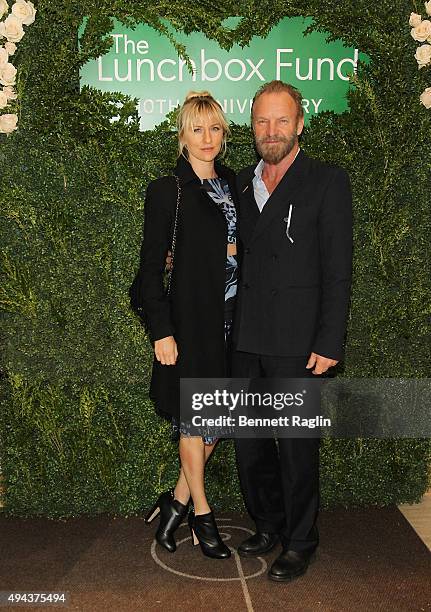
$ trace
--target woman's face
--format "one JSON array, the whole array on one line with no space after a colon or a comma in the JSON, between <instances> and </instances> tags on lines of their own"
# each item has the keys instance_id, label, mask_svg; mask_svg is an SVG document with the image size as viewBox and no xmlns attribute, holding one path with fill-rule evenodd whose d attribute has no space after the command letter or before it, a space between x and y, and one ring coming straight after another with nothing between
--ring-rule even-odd
<instances>
[{"instance_id":1,"label":"woman's face","mask_svg":"<svg viewBox=\"0 0 431 612\"><path fill-rule=\"evenodd\" d=\"M220 151L223 139L223 129L216 116L200 116L196 123L184 131L183 138L183 142L188 152L189 161L198 160L202 162L210 162L214 160Z\"/></svg>"}]
</instances>

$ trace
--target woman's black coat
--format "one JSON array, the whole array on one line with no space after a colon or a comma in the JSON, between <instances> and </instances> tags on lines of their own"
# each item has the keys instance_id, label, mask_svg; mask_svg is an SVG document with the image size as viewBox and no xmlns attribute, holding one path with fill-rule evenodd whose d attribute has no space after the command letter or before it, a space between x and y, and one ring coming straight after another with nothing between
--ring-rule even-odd
<instances>
[{"instance_id":1,"label":"woman's black coat","mask_svg":"<svg viewBox=\"0 0 431 612\"><path fill-rule=\"evenodd\" d=\"M150 395L155 403L156 410L161 416L179 418L179 377L223 377L227 375L227 364L224 334L225 273L227 242L227 224L223 213L204 190L199 179L188 162L181 156L174 171L179 178L181 191L174 262L170 293L167 297L163 282L163 276L167 252L171 248L177 196L177 185L174 176L162 177L150 183L146 191L144 231L139 270L131 291L132 303L137 311L143 310L151 341L173 335L177 343L179 355L176 365L162 365L154 358ZM230 169L216 163L216 172L219 177L227 179L234 202L236 202L235 175Z\"/></svg>"}]
</instances>

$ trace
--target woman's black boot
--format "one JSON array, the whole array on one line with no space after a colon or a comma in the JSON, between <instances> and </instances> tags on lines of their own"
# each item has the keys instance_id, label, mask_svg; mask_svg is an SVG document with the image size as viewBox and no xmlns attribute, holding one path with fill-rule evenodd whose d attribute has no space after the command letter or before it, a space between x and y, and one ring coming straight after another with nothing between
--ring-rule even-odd
<instances>
[{"instance_id":1,"label":"woman's black boot","mask_svg":"<svg viewBox=\"0 0 431 612\"><path fill-rule=\"evenodd\" d=\"M155 504L145 518L145 522L149 525L156 516L160 514L160 522L155 537L157 542L163 547L170 552L175 552L176 548L175 540L173 535L187 514L188 505L183 504L174 498L173 489L160 495Z\"/></svg>"},{"instance_id":2,"label":"woman's black boot","mask_svg":"<svg viewBox=\"0 0 431 612\"><path fill-rule=\"evenodd\" d=\"M226 559L231 556L231 551L223 542L218 531L214 515L212 511L203 515L197 515L191 510L188 516L188 522L192 538L192 544L196 546L199 542L203 554L211 558Z\"/></svg>"}]
</instances>

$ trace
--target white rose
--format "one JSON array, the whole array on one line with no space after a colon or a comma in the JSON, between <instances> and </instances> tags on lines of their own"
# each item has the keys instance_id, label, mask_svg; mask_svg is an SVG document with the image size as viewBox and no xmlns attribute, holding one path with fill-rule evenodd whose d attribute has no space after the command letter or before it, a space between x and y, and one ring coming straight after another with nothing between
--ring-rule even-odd
<instances>
[{"instance_id":1,"label":"white rose","mask_svg":"<svg viewBox=\"0 0 431 612\"><path fill-rule=\"evenodd\" d=\"M24 0L17 0L12 7L12 14L18 18L24 25L28 25L32 24L35 20L36 9L32 3L28 1Z\"/></svg>"},{"instance_id":2,"label":"white rose","mask_svg":"<svg viewBox=\"0 0 431 612\"><path fill-rule=\"evenodd\" d=\"M431 21L425 20L411 30L411 34L414 39L420 42L426 42L427 38L431 36Z\"/></svg>"},{"instance_id":3,"label":"white rose","mask_svg":"<svg viewBox=\"0 0 431 612\"><path fill-rule=\"evenodd\" d=\"M0 91L0 109L1 109L5 108L8 104L8 98L6 94L2 91Z\"/></svg>"},{"instance_id":4,"label":"white rose","mask_svg":"<svg viewBox=\"0 0 431 612\"><path fill-rule=\"evenodd\" d=\"M0 65L8 63L9 55L7 51L6 48L2 47L0 47Z\"/></svg>"},{"instance_id":5,"label":"white rose","mask_svg":"<svg viewBox=\"0 0 431 612\"><path fill-rule=\"evenodd\" d=\"M7 63L0 66L0 83L5 86L14 86L15 82L17 70L11 63Z\"/></svg>"},{"instance_id":6,"label":"white rose","mask_svg":"<svg viewBox=\"0 0 431 612\"><path fill-rule=\"evenodd\" d=\"M417 14L412 12L410 16L409 23L409 25L413 28L417 26L421 23L422 20L421 15Z\"/></svg>"},{"instance_id":7,"label":"white rose","mask_svg":"<svg viewBox=\"0 0 431 612\"><path fill-rule=\"evenodd\" d=\"M11 56L15 53L16 49L16 47L15 43L11 42L6 42L5 41L4 46L10 57Z\"/></svg>"},{"instance_id":8,"label":"white rose","mask_svg":"<svg viewBox=\"0 0 431 612\"><path fill-rule=\"evenodd\" d=\"M5 114L0 116L0 133L10 134L17 129L18 118L16 114Z\"/></svg>"},{"instance_id":9,"label":"white rose","mask_svg":"<svg viewBox=\"0 0 431 612\"><path fill-rule=\"evenodd\" d=\"M431 87L427 87L424 91L419 98L421 102L427 109L431 109Z\"/></svg>"},{"instance_id":10,"label":"white rose","mask_svg":"<svg viewBox=\"0 0 431 612\"><path fill-rule=\"evenodd\" d=\"M0 22L0 37L4 37L10 42L19 42L25 34L23 29L22 22L13 15L9 15L3 22Z\"/></svg>"},{"instance_id":11,"label":"white rose","mask_svg":"<svg viewBox=\"0 0 431 612\"><path fill-rule=\"evenodd\" d=\"M4 86L2 92L9 100L13 100L17 99L17 95L13 87L9 86Z\"/></svg>"},{"instance_id":12,"label":"white rose","mask_svg":"<svg viewBox=\"0 0 431 612\"><path fill-rule=\"evenodd\" d=\"M415 57L418 63L419 68L423 68L431 62L431 45L425 44L417 48L415 55Z\"/></svg>"},{"instance_id":13,"label":"white rose","mask_svg":"<svg viewBox=\"0 0 431 612\"><path fill-rule=\"evenodd\" d=\"M426 12L430 17L431 15L431 0L427 1L429 2L425 2L425 8Z\"/></svg>"},{"instance_id":14,"label":"white rose","mask_svg":"<svg viewBox=\"0 0 431 612\"><path fill-rule=\"evenodd\" d=\"M3 17L4 14L8 12L8 8L9 8L7 3L6 0L0 0L0 18Z\"/></svg>"}]
</instances>

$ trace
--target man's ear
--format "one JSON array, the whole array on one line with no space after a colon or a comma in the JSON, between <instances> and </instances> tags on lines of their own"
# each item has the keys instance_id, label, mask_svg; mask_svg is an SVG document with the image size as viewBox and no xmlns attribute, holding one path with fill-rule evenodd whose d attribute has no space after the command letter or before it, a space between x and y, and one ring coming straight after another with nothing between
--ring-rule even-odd
<instances>
[{"instance_id":1,"label":"man's ear","mask_svg":"<svg viewBox=\"0 0 431 612\"><path fill-rule=\"evenodd\" d=\"M297 133L298 137L302 132L304 127L304 117L302 116L298 119L297 128Z\"/></svg>"}]
</instances>

